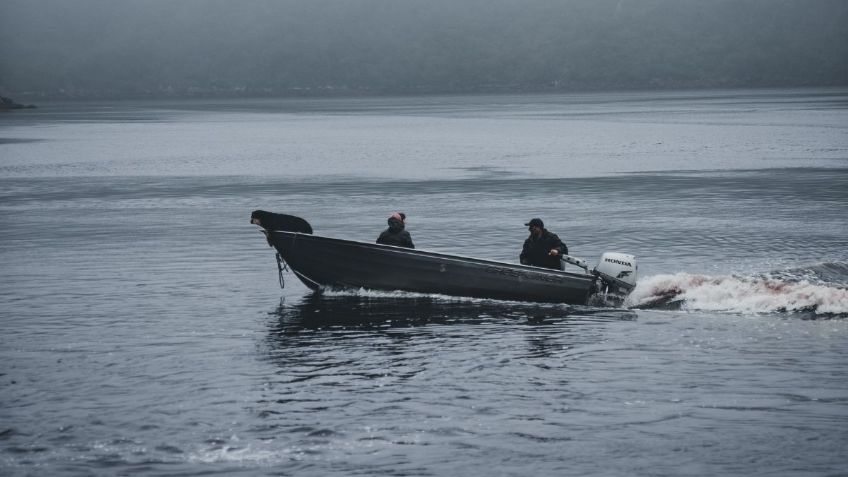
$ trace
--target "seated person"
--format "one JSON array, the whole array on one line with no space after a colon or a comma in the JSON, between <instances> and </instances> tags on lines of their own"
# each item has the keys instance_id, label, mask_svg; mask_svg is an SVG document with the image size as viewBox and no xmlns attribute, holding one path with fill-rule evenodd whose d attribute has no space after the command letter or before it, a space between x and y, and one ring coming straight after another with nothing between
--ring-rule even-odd
<instances>
[{"instance_id":1,"label":"seated person","mask_svg":"<svg viewBox=\"0 0 848 477\"><path fill-rule=\"evenodd\" d=\"M545 229L543 221L539 218L534 218L524 225L529 227L530 235L525 241L520 256L520 264L563 270L560 256L568 254L568 248L560 239L556 234L552 233Z\"/></svg>"},{"instance_id":2,"label":"seated person","mask_svg":"<svg viewBox=\"0 0 848 477\"><path fill-rule=\"evenodd\" d=\"M415 248L410 235L405 229L405 214L401 212L394 212L388 219L388 228L380 234L376 242L379 244L390 245L409 248Z\"/></svg>"}]
</instances>

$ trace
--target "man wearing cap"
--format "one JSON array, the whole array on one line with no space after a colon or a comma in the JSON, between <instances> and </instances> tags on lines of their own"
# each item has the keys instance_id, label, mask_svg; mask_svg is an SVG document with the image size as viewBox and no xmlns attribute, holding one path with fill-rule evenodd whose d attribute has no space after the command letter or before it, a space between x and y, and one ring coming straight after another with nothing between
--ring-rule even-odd
<instances>
[{"instance_id":1,"label":"man wearing cap","mask_svg":"<svg viewBox=\"0 0 848 477\"><path fill-rule=\"evenodd\" d=\"M401 212L394 212L388 219L388 228L380 234L376 242L379 244L390 245L409 248L415 248L410 235L405 229L405 214Z\"/></svg>"},{"instance_id":2,"label":"man wearing cap","mask_svg":"<svg viewBox=\"0 0 848 477\"><path fill-rule=\"evenodd\" d=\"M543 221L539 218L534 218L524 225L529 227L530 235L525 241L520 256L520 263L523 264L560 270L563 268L561 262L561 256L569 254L567 247L556 234L552 233L545 229Z\"/></svg>"}]
</instances>

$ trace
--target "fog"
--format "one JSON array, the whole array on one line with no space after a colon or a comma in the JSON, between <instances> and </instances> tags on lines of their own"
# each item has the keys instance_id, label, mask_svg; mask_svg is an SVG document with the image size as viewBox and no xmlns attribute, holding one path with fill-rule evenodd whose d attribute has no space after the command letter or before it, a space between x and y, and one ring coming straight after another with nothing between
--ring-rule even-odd
<instances>
[{"instance_id":1,"label":"fog","mask_svg":"<svg viewBox=\"0 0 848 477\"><path fill-rule=\"evenodd\" d=\"M22 97L126 97L389 94L474 92L561 91L616 89L848 85L848 2L839 0L237 0L0 0L0 94Z\"/></svg>"}]
</instances>

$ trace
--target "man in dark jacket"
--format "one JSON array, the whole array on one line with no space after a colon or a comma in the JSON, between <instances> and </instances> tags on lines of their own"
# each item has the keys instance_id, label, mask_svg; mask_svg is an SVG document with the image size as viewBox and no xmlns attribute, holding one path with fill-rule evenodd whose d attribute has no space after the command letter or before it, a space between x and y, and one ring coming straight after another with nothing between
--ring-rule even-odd
<instances>
[{"instance_id":1,"label":"man in dark jacket","mask_svg":"<svg viewBox=\"0 0 848 477\"><path fill-rule=\"evenodd\" d=\"M379 244L390 245L409 248L415 248L410 235L405 229L405 214L400 212L394 212L388 219L388 228L380 234L376 242Z\"/></svg>"},{"instance_id":2,"label":"man in dark jacket","mask_svg":"<svg viewBox=\"0 0 848 477\"><path fill-rule=\"evenodd\" d=\"M545 229L543 221L539 218L534 218L524 225L529 227L530 235L525 241L520 256L520 262L525 265L529 265L560 270L563 268L561 262L561 256L569 254L567 247L556 234L552 233Z\"/></svg>"}]
</instances>

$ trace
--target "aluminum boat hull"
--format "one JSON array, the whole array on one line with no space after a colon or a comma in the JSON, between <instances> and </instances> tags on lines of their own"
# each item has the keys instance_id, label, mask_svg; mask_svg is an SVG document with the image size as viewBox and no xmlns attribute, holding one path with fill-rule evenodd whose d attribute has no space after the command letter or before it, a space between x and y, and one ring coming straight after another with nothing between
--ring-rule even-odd
<instances>
[{"instance_id":1,"label":"aluminum boat hull","mask_svg":"<svg viewBox=\"0 0 848 477\"><path fill-rule=\"evenodd\" d=\"M584 273L575 273L384 245L330 238L298 232L267 230L268 239L295 274L304 284L313 289L368 289L390 291L398 290L421 293L504 300L580 304L586 304L595 286L595 276Z\"/></svg>"}]
</instances>

